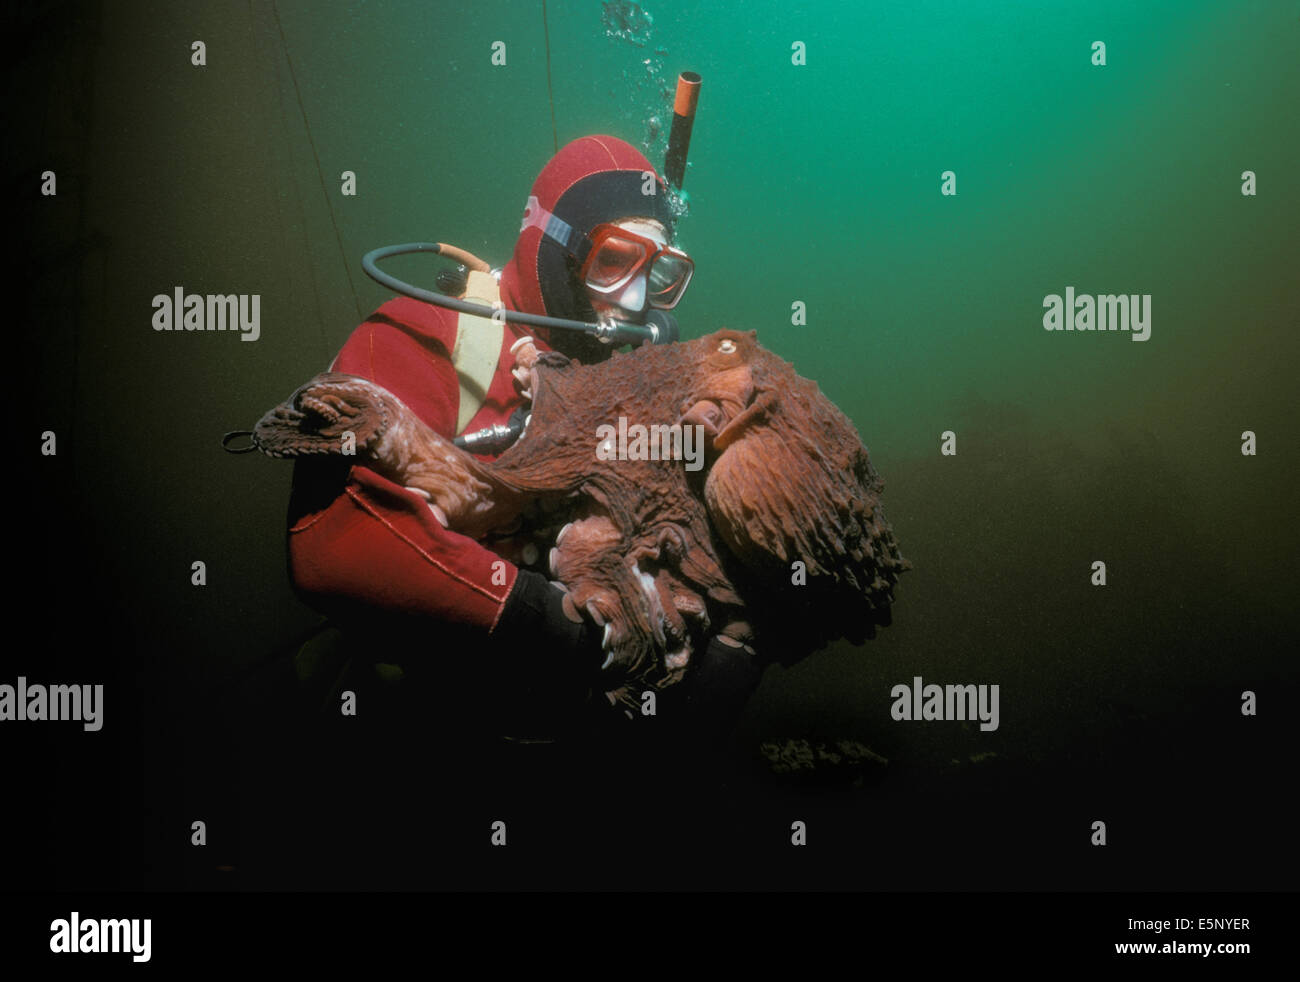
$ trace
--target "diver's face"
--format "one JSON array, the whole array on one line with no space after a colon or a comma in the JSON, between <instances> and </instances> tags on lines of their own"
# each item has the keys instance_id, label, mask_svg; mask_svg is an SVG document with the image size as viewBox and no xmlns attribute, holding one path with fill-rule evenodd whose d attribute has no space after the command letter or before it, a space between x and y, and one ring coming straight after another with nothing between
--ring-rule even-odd
<instances>
[{"instance_id":1,"label":"diver's face","mask_svg":"<svg viewBox=\"0 0 1300 982\"><path fill-rule=\"evenodd\" d=\"M634 278L615 300L611 297L587 290L588 299L597 316L603 319L608 317L620 321L642 323L649 308L647 300L648 269ZM652 240L659 246L669 245L667 230L659 221L648 218L627 218L613 223L632 233Z\"/></svg>"}]
</instances>

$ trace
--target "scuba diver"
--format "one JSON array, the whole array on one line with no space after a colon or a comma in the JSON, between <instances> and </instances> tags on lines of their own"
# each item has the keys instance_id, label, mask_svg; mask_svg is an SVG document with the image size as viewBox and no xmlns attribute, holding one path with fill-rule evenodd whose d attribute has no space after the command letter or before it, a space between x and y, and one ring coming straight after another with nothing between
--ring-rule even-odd
<instances>
[{"instance_id":1,"label":"scuba diver","mask_svg":"<svg viewBox=\"0 0 1300 982\"><path fill-rule=\"evenodd\" d=\"M453 691L457 708L511 738L553 737L578 727L626 727L629 714L608 695L620 682L602 675L602 630L545 574L551 540L529 540L527 526L511 537L478 541L452 531L420 492L398 486L368 468L345 461L300 458L295 465L288 535L289 568L294 588L306 603L331 617L374 663L398 664L406 677L424 677L437 691ZM673 324L662 312L676 306L694 273L689 255L672 245L675 221L668 186L641 152L612 136L587 136L565 145L543 168L532 187L513 257L498 274L460 250L439 249L469 266L460 289L445 288L481 305L530 314L625 326ZM385 303L351 334L329 370L365 377L396 395L430 427L482 457L501 453L515 434L528 403L514 374L514 347L531 337L540 351L554 350L588 364L608 358L614 348L607 338L481 317L402 295ZM696 655L684 681L659 693L657 715L694 739L716 742L727 733L762 674L751 651L717 635Z\"/></svg>"}]
</instances>

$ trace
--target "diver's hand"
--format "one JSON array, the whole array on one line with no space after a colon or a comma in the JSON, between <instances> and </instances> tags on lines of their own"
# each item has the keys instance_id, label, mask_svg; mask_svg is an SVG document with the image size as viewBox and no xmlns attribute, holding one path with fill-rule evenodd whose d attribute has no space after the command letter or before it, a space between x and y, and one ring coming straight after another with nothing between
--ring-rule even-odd
<instances>
[{"instance_id":1,"label":"diver's hand","mask_svg":"<svg viewBox=\"0 0 1300 982\"><path fill-rule=\"evenodd\" d=\"M664 693L668 713L690 733L705 739L721 739L731 731L750 697L760 682L764 667L753 648L722 633L711 637L706 647L692 659L691 667L681 683Z\"/></svg>"},{"instance_id":2,"label":"diver's hand","mask_svg":"<svg viewBox=\"0 0 1300 982\"><path fill-rule=\"evenodd\" d=\"M534 658L540 654L561 673L570 675L577 681L587 677L604 661L606 655L601 646L601 628L580 615L567 594L539 573L519 568L514 586L505 604L493 635L508 648L518 652L528 652L528 657Z\"/></svg>"},{"instance_id":3,"label":"diver's hand","mask_svg":"<svg viewBox=\"0 0 1300 982\"><path fill-rule=\"evenodd\" d=\"M609 673L607 677L634 679L658 683L679 678L689 658L689 649L677 631L671 631L663 597L654 577L624 558L625 540L611 519L603 514L592 514L569 523L561 529L548 556L549 569L566 595L572 609L595 623L602 630L601 643L607 654L599 667Z\"/></svg>"},{"instance_id":4,"label":"diver's hand","mask_svg":"<svg viewBox=\"0 0 1300 982\"><path fill-rule=\"evenodd\" d=\"M664 737L680 742L681 746L695 750L717 745L731 733L750 697L759 684L765 666L752 647L723 634L712 635L703 651L694 655L682 681L658 691L656 715L668 726ZM645 687L629 683L604 693L606 699L630 720L637 719Z\"/></svg>"}]
</instances>

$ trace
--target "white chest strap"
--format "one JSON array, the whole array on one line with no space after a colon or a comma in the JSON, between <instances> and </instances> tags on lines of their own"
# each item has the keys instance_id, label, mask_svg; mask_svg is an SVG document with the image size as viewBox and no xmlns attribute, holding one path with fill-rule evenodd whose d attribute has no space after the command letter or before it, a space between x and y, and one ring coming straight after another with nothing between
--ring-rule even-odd
<instances>
[{"instance_id":1,"label":"white chest strap","mask_svg":"<svg viewBox=\"0 0 1300 982\"><path fill-rule=\"evenodd\" d=\"M500 360L505 330L504 320L479 317L461 312L458 317L457 330L452 356L459 384L459 401L456 434L461 435L483 404ZM469 271L464 300L492 307L499 300L498 281L489 273Z\"/></svg>"}]
</instances>

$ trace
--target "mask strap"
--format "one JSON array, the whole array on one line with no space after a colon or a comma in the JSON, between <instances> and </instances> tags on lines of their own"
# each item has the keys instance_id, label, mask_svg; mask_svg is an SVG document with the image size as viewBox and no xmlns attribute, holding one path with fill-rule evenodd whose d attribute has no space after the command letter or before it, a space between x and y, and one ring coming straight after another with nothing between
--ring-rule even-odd
<instances>
[{"instance_id":1,"label":"mask strap","mask_svg":"<svg viewBox=\"0 0 1300 982\"><path fill-rule=\"evenodd\" d=\"M521 234L528 227L538 227L544 236L559 244L571 255L575 256L579 262L584 261L591 247L590 241L585 234L578 231L542 206L536 196L529 195L520 229Z\"/></svg>"}]
</instances>

